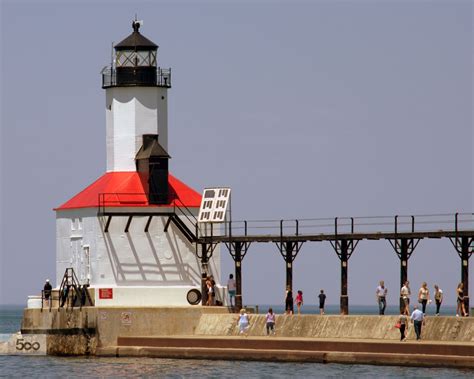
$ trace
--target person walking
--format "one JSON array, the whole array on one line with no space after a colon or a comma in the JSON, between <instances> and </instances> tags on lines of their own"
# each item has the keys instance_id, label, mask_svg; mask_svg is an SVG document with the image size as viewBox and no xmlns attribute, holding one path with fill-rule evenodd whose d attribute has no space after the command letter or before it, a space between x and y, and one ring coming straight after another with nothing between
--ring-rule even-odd
<instances>
[{"instance_id":1,"label":"person walking","mask_svg":"<svg viewBox=\"0 0 474 379\"><path fill-rule=\"evenodd\" d=\"M300 290L297 291L297 295L295 301L295 302L297 306L298 315L302 314L301 313L301 307L303 304L303 292Z\"/></svg>"},{"instance_id":2,"label":"person walking","mask_svg":"<svg viewBox=\"0 0 474 379\"><path fill-rule=\"evenodd\" d=\"M400 341L405 341L406 339L406 335L408 331L408 318L403 312L403 309L400 313L399 320L400 329L399 327L400 333Z\"/></svg>"},{"instance_id":3,"label":"person walking","mask_svg":"<svg viewBox=\"0 0 474 379\"><path fill-rule=\"evenodd\" d=\"M266 317L266 327L267 335L271 335L270 334L271 331L272 335L275 335L275 315L272 308L269 308Z\"/></svg>"},{"instance_id":4,"label":"person walking","mask_svg":"<svg viewBox=\"0 0 474 379\"><path fill-rule=\"evenodd\" d=\"M325 304L326 296L323 289L321 289L320 292L319 296L318 294L319 299L319 303L320 315L324 315L325 313Z\"/></svg>"},{"instance_id":5,"label":"person walking","mask_svg":"<svg viewBox=\"0 0 474 379\"><path fill-rule=\"evenodd\" d=\"M239 332L240 335L245 335L246 337L248 332L249 326L249 317L245 309L241 309L240 311L240 315L238 320Z\"/></svg>"},{"instance_id":6,"label":"person walking","mask_svg":"<svg viewBox=\"0 0 474 379\"><path fill-rule=\"evenodd\" d=\"M457 306L456 315L458 318L460 313L463 317L468 315L465 309L464 296L464 283L460 282L457 287L456 291L457 295Z\"/></svg>"},{"instance_id":7,"label":"person walking","mask_svg":"<svg viewBox=\"0 0 474 379\"><path fill-rule=\"evenodd\" d=\"M443 300L443 292L439 287L439 286L435 284L434 287L435 291L434 293L434 297L436 304L436 316L439 316L440 310L441 305Z\"/></svg>"},{"instance_id":8,"label":"person walking","mask_svg":"<svg viewBox=\"0 0 474 379\"><path fill-rule=\"evenodd\" d=\"M290 286L287 286L285 300L285 308L286 314L291 315L294 313L293 298L292 291Z\"/></svg>"},{"instance_id":9,"label":"person walking","mask_svg":"<svg viewBox=\"0 0 474 379\"><path fill-rule=\"evenodd\" d=\"M414 309L410 317L414 325L415 335L416 333L416 339L419 340L421 339L422 325L424 325L424 316L423 312L418 309L418 305L414 305Z\"/></svg>"},{"instance_id":10,"label":"person walking","mask_svg":"<svg viewBox=\"0 0 474 379\"><path fill-rule=\"evenodd\" d=\"M410 311L409 306L410 300L409 296L411 295L411 291L409 285L409 281L406 281L402 287L400 293L400 295L402 299L404 307L404 314L408 316L410 315Z\"/></svg>"},{"instance_id":11,"label":"person walking","mask_svg":"<svg viewBox=\"0 0 474 379\"><path fill-rule=\"evenodd\" d=\"M418 302L422 304L422 310L423 314L426 314L426 307L428 303L430 300L430 296L428 287L426 282L423 282L419 290L418 295Z\"/></svg>"},{"instance_id":12,"label":"person walking","mask_svg":"<svg viewBox=\"0 0 474 379\"><path fill-rule=\"evenodd\" d=\"M386 298L388 290L384 285L384 281L383 280L379 282L379 286L377 286L376 291L376 295L378 303L379 309L379 315L384 315L384 314L386 307Z\"/></svg>"},{"instance_id":13,"label":"person walking","mask_svg":"<svg viewBox=\"0 0 474 379\"><path fill-rule=\"evenodd\" d=\"M230 274L229 277L227 284L228 293L229 297L230 305L231 308L234 308L235 304L236 287L236 283L233 277L233 274Z\"/></svg>"}]
</instances>

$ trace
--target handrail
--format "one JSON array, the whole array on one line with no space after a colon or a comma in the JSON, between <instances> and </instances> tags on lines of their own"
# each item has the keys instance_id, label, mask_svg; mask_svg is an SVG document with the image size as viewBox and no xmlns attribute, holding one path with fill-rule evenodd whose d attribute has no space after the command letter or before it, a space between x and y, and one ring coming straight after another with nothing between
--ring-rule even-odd
<instances>
[{"instance_id":1,"label":"handrail","mask_svg":"<svg viewBox=\"0 0 474 379\"><path fill-rule=\"evenodd\" d=\"M58 310L66 305L66 308L69 308L69 302L72 293L72 299L71 306L73 309L75 304L78 298L79 300L79 305L81 310L83 305L85 305L87 299L89 300L89 304L93 306L93 302L89 294L87 289L89 285L81 285L77 277L73 268L69 267L70 268L66 268L64 276L63 276L59 290L59 303Z\"/></svg>"},{"instance_id":2,"label":"handrail","mask_svg":"<svg viewBox=\"0 0 474 379\"><path fill-rule=\"evenodd\" d=\"M290 235L300 236L305 235L313 236L318 235L326 235L355 234L356 229L359 234L393 233L396 235L400 233L444 232L474 231L474 213L464 212L459 212L450 214L416 215L403 215L370 217L339 217L331 218L263 220L233 220L228 223L229 228L225 228L226 233L223 237L239 237L256 235L257 236L269 236L281 239ZM288 228L292 224L292 231L288 234Z\"/></svg>"},{"instance_id":3,"label":"handrail","mask_svg":"<svg viewBox=\"0 0 474 379\"><path fill-rule=\"evenodd\" d=\"M139 82L143 81L149 84L161 87L171 88L171 68L166 68L156 67L156 71L151 71L152 75L150 77L150 71L141 72L137 70L134 73L134 78L138 79ZM125 85L117 81L117 69L109 66L105 66L101 71L102 79L102 87L104 88L113 87L119 85Z\"/></svg>"}]
</instances>

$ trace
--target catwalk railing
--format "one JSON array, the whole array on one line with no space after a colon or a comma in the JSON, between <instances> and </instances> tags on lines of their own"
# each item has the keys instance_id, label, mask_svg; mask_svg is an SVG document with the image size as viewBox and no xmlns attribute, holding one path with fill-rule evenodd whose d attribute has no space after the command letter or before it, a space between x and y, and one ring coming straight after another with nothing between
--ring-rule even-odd
<instances>
[{"instance_id":1,"label":"catwalk railing","mask_svg":"<svg viewBox=\"0 0 474 379\"><path fill-rule=\"evenodd\" d=\"M316 218L312 219L256 220L248 220L228 221L216 227L198 228L201 232L199 237L208 240L212 235L213 240L221 242L231 239L237 239L252 242L276 242L281 239L285 239L314 241L331 240L342 238L363 239L386 239L409 235L420 238L434 238L449 237L468 232L474 232L474 213L456 213L454 214L401 215L389 216L355 217Z\"/></svg>"},{"instance_id":2,"label":"catwalk railing","mask_svg":"<svg viewBox=\"0 0 474 379\"><path fill-rule=\"evenodd\" d=\"M116 68L104 67L101 72L102 76L102 88L106 88L118 86L131 85L135 83L144 83L159 87L171 88L171 68L166 69L158 67L156 70L143 72L138 70L134 71L132 76L130 73L122 74L121 80L118 80Z\"/></svg>"}]
</instances>

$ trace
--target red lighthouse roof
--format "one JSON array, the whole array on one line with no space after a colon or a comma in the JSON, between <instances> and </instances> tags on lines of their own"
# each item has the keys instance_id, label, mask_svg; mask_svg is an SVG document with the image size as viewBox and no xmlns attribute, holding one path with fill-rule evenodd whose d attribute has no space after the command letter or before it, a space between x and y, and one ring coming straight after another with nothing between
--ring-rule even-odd
<instances>
[{"instance_id":1,"label":"red lighthouse roof","mask_svg":"<svg viewBox=\"0 0 474 379\"><path fill-rule=\"evenodd\" d=\"M113 207L164 207L175 206L200 207L201 201L201 195L197 192L170 174L168 177L170 198L170 203L158 206L153 204L149 204L148 199L143 182L143 179L138 172L109 172L102 176L82 191L54 210L56 211L80 208L96 208L100 206Z\"/></svg>"}]
</instances>

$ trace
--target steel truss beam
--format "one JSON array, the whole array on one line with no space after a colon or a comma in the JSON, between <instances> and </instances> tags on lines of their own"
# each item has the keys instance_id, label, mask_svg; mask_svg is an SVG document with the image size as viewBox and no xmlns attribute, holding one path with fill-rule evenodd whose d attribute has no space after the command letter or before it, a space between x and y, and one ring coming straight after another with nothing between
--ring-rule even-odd
<instances>
[{"instance_id":1,"label":"steel truss beam","mask_svg":"<svg viewBox=\"0 0 474 379\"><path fill-rule=\"evenodd\" d=\"M418 245L421 239L407 238L398 238L394 239L388 239L395 252L399 258L400 262L400 288L402 288L408 280L408 261L413 253L415 249ZM405 306L404 300L400 294L399 305L401 313L404 310Z\"/></svg>"},{"instance_id":2,"label":"steel truss beam","mask_svg":"<svg viewBox=\"0 0 474 379\"><path fill-rule=\"evenodd\" d=\"M304 242L283 241L275 243L281 255L285 261L286 265L286 286L293 290L293 263L301 248Z\"/></svg>"},{"instance_id":3,"label":"steel truss beam","mask_svg":"<svg viewBox=\"0 0 474 379\"><path fill-rule=\"evenodd\" d=\"M352 255L355 249L359 242L359 240L347 239L337 239L330 242L340 261L341 265L340 267L341 271L341 284L340 307L340 313L346 316L349 312L348 283L348 261Z\"/></svg>"}]
</instances>

